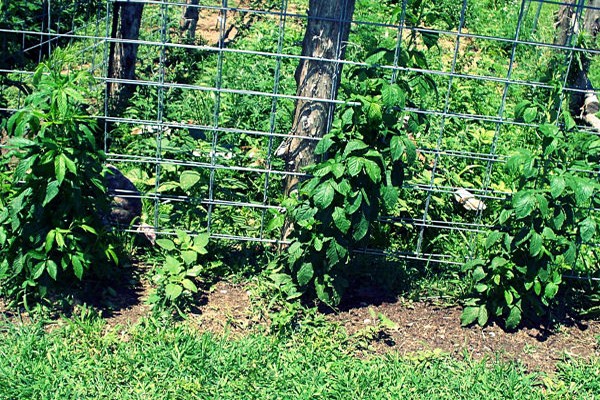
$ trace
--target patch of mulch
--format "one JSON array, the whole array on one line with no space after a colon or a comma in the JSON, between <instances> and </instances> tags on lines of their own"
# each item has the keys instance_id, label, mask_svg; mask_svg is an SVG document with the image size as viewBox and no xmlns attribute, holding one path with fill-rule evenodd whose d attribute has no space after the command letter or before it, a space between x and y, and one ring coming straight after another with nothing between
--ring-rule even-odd
<instances>
[{"instance_id":1,"label":"patch of mulch","mask_svg":"<svg viewBox=\"0 0 600 400\"><path fill-rule=\"evenodd\" d=\"M423 353L445 353L459 358L466 356L478 360L497 357L506 361L519 360L529 371L554 371L558 361L570 357L588 359L592 356L600 356L600 351L597 338L600 334L600 321L578 321L570 320L556 326L550 331L540 327L527 327L509 333L494 323L483 328L476 326L464 328L460 325L461 309L441 307L434 304L394 301L372 306L367 304L330 315L329 319L343 325L349 334L359 337L369 331L378 333L370 343L369 349L378 353L383 353L394 350L405 356ZM383 315L388 320L386 328L381 326L379 314Z\"/></svg>"}]
</instances>

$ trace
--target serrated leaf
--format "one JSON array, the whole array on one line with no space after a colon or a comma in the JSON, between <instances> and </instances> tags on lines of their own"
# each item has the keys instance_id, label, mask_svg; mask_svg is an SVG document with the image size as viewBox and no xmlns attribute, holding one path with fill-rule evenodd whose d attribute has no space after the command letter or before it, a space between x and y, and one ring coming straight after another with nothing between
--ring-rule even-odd
<instances>
[{"instance_id":1,"label":"serrated leaf","mask_svg":"<svg viewBox=\"0 0 600 400\"><path fill-rule=\"evenodd\" d=\"M482 267L481 266L477 266L473 271L472 276L472 278L474 282L478 282L485 278L486 274Z\"/></svg>"},{"instance_id":2,"label":"serrated leaf","mask_svg":"<svg viewBox=\"0 0 600 400\"><path fill-rule=\"evenodd\" d=\"M582 242L588 242L595 236L596 230L596 222L592 217L588 217L579 223L579 231Z\"/></svg>"},{"instance_id":3,"label":"serrated leaf","mask_svg":"<svg viewBox=\"0 0 600 400\"><path fill-rule=\"evenodd\" d=\"M66 167L63 154L60 154L55 160L54 165L55 163L55 175L59 185L62 183L65 177L66 171Z\"/></svg>"},{"instance_id":4,"label":"serrated leaf","mask_svg":"<svg viewBox=\"0 0 600 400\"><path fill-rule=\"evenodd\" d=\"M194 251L190 250L183 250L185 251L181 251L181 256L183 260L186 265L190 265L196 262L197 261L198 253Z\"/></svg>"},{"instance_id":5,"label":"serrated leaf","mask_svg":"<svg viewBox=\"0 0 600 400\"><path fill-rule=\"evenodd\" d=\"M189 190L200 181L201 177L200 173L196 171L183 171L181 175L180 176L180 186L184 191L188 191Z\"/></svg>"},{"instance_id":6,"label":"serrated leaf","mask_svg":"<svg viewBox=\"0 0 600 400\"><path fill-rule=\"evenodd\" d=\"M399 198L399 192L397 188L393 186L381 186L380 191L383 201L385 209L391 212L394 208Z\"/></svg>"},{"instance_id":7,"label":"serrated leaf","mask_svg":"<svg viewBox=\"0 0 600 400\"><path fill-rule=\"evenodd\" d=\"M367 174L373 183L378 183L381 179L381 170L377 162L365 158L364 161L364 166L367 173Z\"/></svg>"},{"instance_id":8,"label":"serrated leaf","mask_svg":"<svg viewBox=\"0 0 600 400\"><path fill-rule=\"evenodd\" d=\"M363 197L362 193L360 192L359 192L351 203L347 204L345 208L346 212L350 215L354 214L360 207L362 203ZM348 201L348 199L345 200Z\"/></svg>"},{"instance_id":9,"label":"serrated leaf","mask_svg":"<svg viewBox=\"0 0 600 400\"><path fill-rule=\"evenodd\" d=\"M59 192L59 182L55 180L56 181L53 181L49 182L46 188L46 192L45 197L42 203L42 206L45 206L53 200Z\"/></svg>"},{"instance_id":10,"label":"serrated leaf","mask_svg":"<svg viewBox=\"0 0 600 400\"><path fill-rule=\"evenodd\" d=\"M407 137L403 138L406 149L405 151L406 153L407 163L410 165L414 164L415 161L417 157L416 148L416 146L414 142Z\"/></svg>"},{"instance_id":11,"label":"serrated leaf","mask_svg":"<svg viewBox=\"0 0 600 400\"><path fill-rule=\"evenodd\" d=\"M396 106L402 108L404 107L404 93L398 85L395 84L383 85L381 92L383 104L387 107L392 107Z\"/></svg>"},{"instance_id":12,"label":"serrated leaf","mask_svg":"<svg viewBox=\"0 0 600 400\"><path fill-rule=\"evenodd\" d=\"M311 263L304 263L298 271L297 274L297 281L300 286L304 286L310 282L314 275L314 271L313 267Z\"/></svg>"},{"instance_id":13,"label":"serrated leaf","mask_svg":"<svg viewBox=\"0 0 600 400\"><path fill-rule=\"evenodd\" d=\"M531 232L530 239L529 237L530 242L529 251L531 256L533 257L537 257L540 253L543 247L543 243L542 236L536 232L532 229Z\"/></svg>"},{"instance_id":14,"label":"serrated leaf","mask_svg":"<svg viewBox=\"0 0 600 400\"><path fill-rule=\"evenodd\" d=\"M326 181L315 188L312 195L316 206L322 209L329 207L333 200L335 195L335 191L331 182L332 181Z\"/></svg>"},{"instance_id":15,"label":"serrated leaf","mask_svg":"<svg viewBox=\"0 0 600 400\"><path fill-rule=\"evenodd\" d=\"M362 141L358 140L350 140L352 141L348 142L344 150L342 157L345 158L351 153L368 148L368 145Z\"/></svg>"},{"instance_id":16,"label":"serrated leaf","mask_svg":"<svg viewBox=\"0 0 600 400\"><path fill-rule=\"evenodd\" d=\"M174 243L171 239L165 238L161 238L156 240L156 244L162 248L168 251L175 250L176 248L175 244Z\"/></svg>"},{"instance_id":17,"label":"serrated leaf","mask_svg":"<svg viewBox=\"0 0 600 400\"><path fill-rule=\"evenodd\" d=\"M490 232L487 239L486 238L485 247L487 249L489 249L499 241L502 237L504 233L502 232L497 231L494 231Z\"/></svg>"},{"instance_id":18,"label":"serrated leaf","mask_svg":"<svg viewBox=\"0 0 600 400\"><path fill-rule=\"evenodd\" d=\"M461 326L468 326L475 322L479 315L480 309L480 307L476 307L470 306L464 308L461 314L460 321L461 319Z\"/></svg>"},{"instance_id":19,"label":"serrated leaf","mask_svg":"<svg viewBox=\"0 0 600 400\"><path fill-rule=\"evenodd\" d=\"M349 157L346 162L347 168L348 173L352 176L357 176L362 170L364 163L364 158L360 157Z\"/></svg>"},{"instance_id":20,"label":"serrated leaf","mask_svg":"<svg viewBox=\"0 0 600 400\"><path fill-rule=\"evenodd\" d=\"M561 195L566 187L566 183L564 177L560 176L551 176L550 179L550 193L554 199Z\"/></svg>"},{"instance_id":21,"label":"serrated leaf","mask_svg":"<svg viewBox=\"0 0 600 400\"><path fill-rule=\"evenodd\" d=\"M536 204L536 200L535 193L529 190L518 192L514 195L512 200L512 204L515 210L515 217L521 219L531 214L534 209Z\"/></svg>"},{"instance_id":22,"label":"serrated leaf","mask_svg":"<svg viewBox=\"0 0 600 400\"><path fill-rule=\"evenodd\" d=\"M346 234L348 231L351 225L351 221L347 218L345 211L341 208L339 207L335 207L332 217L335 225L342 233Z\"/></svg>"},{"instance_id":23,"label":"serrated leaf","mask_svg":"<svg viewBox=\"0 0 600 400\"><path fill-rule=\"evenodd\" d=\"M401 137L399 136L393 136L390 141L390 153L393 161L395 161L399 160L402 156L405 150L405 146L403 141Z\"/></svg>"},{"instance_id":24,"label":"serrated leaf","mask_svg":"<svg viewBox=\"0 0 600 400\"><path fill-rule=\"evenodd\" d=\"M359 241L364 238L368 231L369 226L369 222L362 213L358 222L355 226L353 232L353 238L355 241Z\"/></svg>"},{"instance_id":25,"label":"serrated leaf","mask_svg":"<svg viewBox=\"0 0 600 400\"><path fill-rule=\"evenodd\" d=\"M166 285L165 290L165 295L166 295L168 299L173 300L177 299L182 293L183 291L183 287L178 284L170 283Z\"/></svg>"},{"instance_id":26,"label":"serrated leaf","mask_svg":"<svg viewBox=\"0 0 600 400\"><path fill-rule=\"evenodd\" d=\"M527 107L523 113L523 121L527 123L530 123L534 121L537 115L537 109L534 107Z\"/></svg>"}]
</instances>

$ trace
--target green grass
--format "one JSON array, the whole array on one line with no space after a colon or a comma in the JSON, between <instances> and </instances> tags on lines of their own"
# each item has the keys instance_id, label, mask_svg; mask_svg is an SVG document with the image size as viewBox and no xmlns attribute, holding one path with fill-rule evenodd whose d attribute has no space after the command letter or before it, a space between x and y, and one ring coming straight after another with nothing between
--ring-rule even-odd
<instances>
[{"instance_id":1,"label":"green grass","mask_svg":"<svg viewBox=\"0 0 600 400\"><path fill-rule=\"evenodd\" d=\"M64 320L61 327L46 330L40 325L18 326L5 322L0 324L0 399L194 399L472 399L511 398L519 399L570 398L592 399L600 393L600 361L596 360L591 363L569 362L560 365L556 374L549 376L538 373L527 373L520 365L493 361L456 360L449 357L435 355L403 359L395 354L358 358L345 349L347 342L344 334L328 326L317 328L308 334L285 338L256 334L234 339L201 333L185 324L173 325L148 319L133 327L108 329L100 319Z\"/></svg>"}]
</instances>

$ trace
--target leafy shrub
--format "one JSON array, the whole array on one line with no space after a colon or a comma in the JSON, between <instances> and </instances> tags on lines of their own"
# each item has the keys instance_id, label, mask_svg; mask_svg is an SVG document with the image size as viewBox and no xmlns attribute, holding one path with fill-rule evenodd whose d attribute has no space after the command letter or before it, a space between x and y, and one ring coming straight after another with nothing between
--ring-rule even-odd
<instances>
[{"instance_id":1,"label":"leafy shrub","mask_svg":"<svg viewBox=\"0 0 600 400\"><path fill-rule=\"evenodd\" d=\"M193 298L193 294L198 293L198 288L194 279L207 270L206 266L198 263L198 257L207 254L206 247L209 241L209 234L205 233L192 237L184 231L177 230L175 239L163 238L157 239L156 243L165 251L165 260L156 270L152 279L157 288L149 298L149 302L153 305L156 311L163 311L175 309L179 312L189 307Z\"/></svg>"},{"instance_id":2,"label":"leafy shrub","mask_svg":"<svg viewBox=\"0 0 600 400\"><path fill-rule=\"evenodd\" d=\"M597 222L590 214L590 209L597 206L598 200L595 196L599 188L598 183L587 174L595 168L593 159L598 156L600 141L597 137L587 134L566 133L553 125L546 124L539 128L542 150L538 155L524 149L512 156L507 163L508 172L513 176L517 186L510 201L499 215L500 228L491 232L485 244L487 255L486 259L476 259L464 265L472 277L474 291L466 301L461 320L464 326L476 321L481 325L487 324L489 316L504 318L508 329L516 328L524 315L545 315L562 284L563 274L576 266L580 245L584 243L592 243L597 233Z\"/></svg>"},{"instance_id":3,"label":"leafy shrub","mask_svg":"<svg viewBox=\"0 0 600 400\"><path fill-rule=\"evenodd\" d=\"M312 292L324 303L336 305L340 301L341 295L346 286L345 268L352 259L352 252L373 241L382 246L386 241L384 235L378 235L376 221L383 212L391 212L396 205L407 165L413 163L416 157L415 145L404 132L404 120L402 116L405 94L401 87L379 78L368 80L369 91L363 95L354 95L350 100L362 104L358 107L347 106L333 125L331 132L323 137L315 149L315 154L324 156L325 160L310 167L308 171L314 177L300 184L298 196L287 201L289 216L294 225L286 255L287 268L286 273L272 276L286 289L289 298L297 297L306 292Z\"/></svg>"},{"instance_id":4,"label":"leafy shrub","mask_svg":"<svg viewBox=\"0 0 600 400\"><path fill-rule=\"evenodd\" d=\"M93 77L85 71L68 72L66 52L57 51L52 58L38 67L33 77L34 92L26 99L24 108L13 115L6 124L9 137L9 150L3 159L3 164L16 163L12 176L12 186L0 209L0 271L1 293L13 299L21 298L25 304L30 293L44 298L52 282L69 282L82 279L86 273L107 274L110 266L118 263L117 250L113 237L105 228L101 217L108 210L110 203L103 184L103 163L106 156L98 149L95 137L96 123L86 112L86 98L89 86L94 83Z\"/></svg>"}]
</instances>

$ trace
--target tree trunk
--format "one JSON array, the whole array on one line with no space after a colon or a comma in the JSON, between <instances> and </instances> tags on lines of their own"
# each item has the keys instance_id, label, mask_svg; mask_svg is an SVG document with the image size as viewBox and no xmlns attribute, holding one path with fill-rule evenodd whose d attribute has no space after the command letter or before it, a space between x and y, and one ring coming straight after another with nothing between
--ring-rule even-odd
<instances>
[{"instance_id":1,"label":"tree trunk","mask_svg":"<svg viewBox=\"0 0 600 400\"><path fill-rule=\"evenodd\" d=\"M322 102L317 99L325 99L330 100L336 98L342 67L340 63L329 61L343 59L346 44L350 29L350 23L354 10L355 0L333 0L329 1L315 0L309 0L308 23L303 42L302 56L311 57L317 59L301 59L295 73L297 85L297 95L311 100L297 100L291 134L296 136L313 137L322 137L326 133L334 108L332 103ZM315 159L314 152L317 141L298 138L287 138L278 149L276 154L286 159L286 170L292 172L300 172L304 166L314 163ZM286 195L295 189L298 182L298 177L290 175L286 180L284 191Z\"/></svg>"},{"instance_id":2,"label":"tree trunk","mask_svg":"<svg viewBox=\"0 0 600 400\"><path fill-rule=\"evenodd\" d=\"M180 21L180 29L182 34L187 31L187 37L190 41L194 41L199 15L199 7L198 9L199 0L188 0L188 4L190 4L190 6L185 7L183 11L182 17Z\"/></svg>"},{"instance_id":3,"label":"tree trunk","mask_svg":"<svg viewBox=\"0 0 600 400\"><path fill-rule=\"evenodd\" d=\"M303 41L302 56L314 58L315 59L301 59L295 73L297 85L297 96L307 98L297 100L291 134L299 137L292 137L285 140L276 151L276 156L283 157L286 162L286 171L300 173L302 168L315 162L314 150L317 142L303 137L322 137L326 134L333 116L334 104L327 102L319 101L319 99L331 100L336 98L341 75L342 64L329 60L339 60L343 59L350 30L351 21L356 0L309 0L308 22ZM290 175L286 178L284 190L286 196L296 189L299 179L297 175ZM287 219L283 227L282 238L285 242L293 229L291 222Z\"/></svg>"},{"instance_id":4,"label":"tree trunk","mask_svg":"<svg viewBox=\"0 0 600 400\"><path fill-rule=\"evenodd\" d=\"M113 16L111 38L121 40L138 40L144 3L133 3L126 1L116 1L113 5ZM137 58L138 43L117 42L113 41L110 44L108 79L114 79L135 80L135 69ZM109 110L109 115L115 115L126 106L135 89L135 85L130 83L108 82Z\"/></svg>"},{"instance_id":5,"label":"tree trunk","mask_svg":"<svg viewBox=\"0 0 600 400\"><path fill-rule=\"evenodd\" d=\"M591 63L590 55L580 52L581 62L573 60L568 78L568 88L578 90L571 93L569 105L572 114L581 119L600 132L600 121L595 115L599 110L599 102L593 86L588 77L589 67ZM567 4L561 6L557 18L557 32L554 44L565 46L570 46L574 38L582 31L588 33L592 42L595 42L600 30L600 0L588 0L587 5L591 8L584 8L583 15L578 15L576 0L567 0Z\"/></svg>"}]
</instances>

